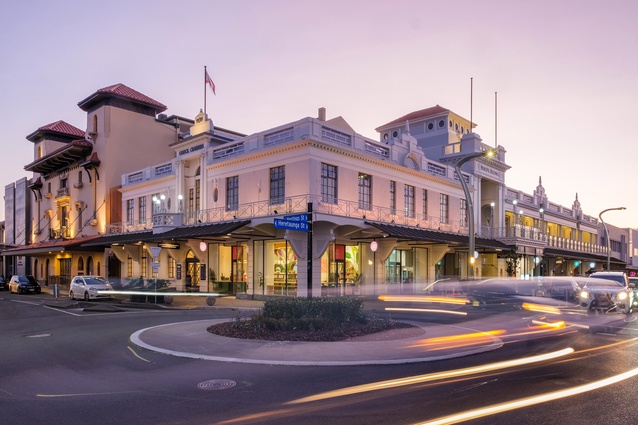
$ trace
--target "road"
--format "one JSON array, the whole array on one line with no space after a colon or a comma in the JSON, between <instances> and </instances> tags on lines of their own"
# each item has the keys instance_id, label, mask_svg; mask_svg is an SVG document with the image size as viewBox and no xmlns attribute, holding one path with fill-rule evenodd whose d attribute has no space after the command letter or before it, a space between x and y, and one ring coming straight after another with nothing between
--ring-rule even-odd
<instances>
[{"instance_id":1,"label":"road","mask_svg":"<svg viewBox=\"0 0 638 425\"><path fill-rule=\"evenodd\" d=\"M47 308L42 302L48 295L18 295L0 291L0 363L0 423L8 425L29 424L274 424L410 424L463 422L477 424L638 424L633 400L636 384L638 326L633 319L618 318L621 327L596 328L599 332L574 331L557 336L510 341L497 350L472 356L433 362L400 365L323 367L275 366L217 362L169 356L141 349L130 343L129 336L139 329L172 322L238 317L238 311L220 309L178 310L129 309L123 312L93 312ZM518 366L503 362L557 352L567 348L575 350L559 357ZM476 418L477 410L489 408L485 416ZM463 418L435 421L459 413ZM610 378L619 376L619 382L610 382Z\"/></svg>"}]
</instances>

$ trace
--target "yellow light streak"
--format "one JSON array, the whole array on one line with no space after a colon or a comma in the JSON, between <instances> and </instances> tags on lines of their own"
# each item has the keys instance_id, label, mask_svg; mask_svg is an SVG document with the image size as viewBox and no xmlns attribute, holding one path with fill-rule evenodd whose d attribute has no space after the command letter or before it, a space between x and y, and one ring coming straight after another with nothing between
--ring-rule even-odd
<instances>
[{"instance_id":1,"label":"yellow light streak","mask_svg":"<svg viewBox=\"0 0 638 425\"><path fill-rule=\"evenodd\" d=\"M284 404L297 404L310 402L366 392L375 391L428 382L482 373L525 365L556 359L574 353L574 348L567 348L553 352L524 358L499 362L478 366L448 371L434 373L393 380L382 381L374 383L355 386L326 392L311 396L290 401Z\"/></svg>"},{"instance_id":2,"label":"yellow light streak","mask_svg":"<svg viewBox=\"0 0 638 425\"><path fill-rule=\"evenodd\" d=\"M406 346L406 348L427 347L431 350L438 349L436 350L451 348L455 348L463 346L480 344L488 341L492 342L494 336L505 334L505 330L493 330L474 333L439 337L423 339L414 344Z\"/></svg>"},{"instance_id":3,"label":"yellow light streak","mask_svg":"<svg viewBox=\"0 0 638 425\"><path fill-rule=\"evenodd\" d=\"M440 418L425 422L418 423L418 425L446 425L453 424L479 418L534 405L564 398L580 394L602 388L622 381L638 375L638 367L629 371L608 378L571 388L520 399L509 402L493 405Z\"/></svg>"},{"instance_id":4,"label":"yellow light streak","mask_svg":"<svg viewBox=\"0 0 638 425\"><path fill-rule=\"evenodd\" d=\"M552 314L560 314L561 310L553 306L546 305L542 304L528 303L524 303L523 302L522 307L523 308L530 311L547 313Z\"/></svg>"},{"instance_id":5,"label":"yellow light streak","mask_svg":"<svg viewBox=\"0 0 638 425\"><path fill-rule=\"evenodd\" d=\"M437 309L429 309L407 308L385 308L384 311L398 311L413 312L436 313L449 314L456 315L460 315L464 316L467 315L467 312L461 312L445 310Z\"/></svg>"},{"instance_id":6,"label":"yellow light streak","mask_svg":"<svg viewBox=\"0 0 638 425\"><path fill-rule=\"evenodd\" d=\"M432 296L405 296L385 295L381 295L377 298L382 301L401 302L409 302L432 303L443 303L460 305L464 305L470 302L467 298L448 297Z\"/></svg>"}]
</instances>

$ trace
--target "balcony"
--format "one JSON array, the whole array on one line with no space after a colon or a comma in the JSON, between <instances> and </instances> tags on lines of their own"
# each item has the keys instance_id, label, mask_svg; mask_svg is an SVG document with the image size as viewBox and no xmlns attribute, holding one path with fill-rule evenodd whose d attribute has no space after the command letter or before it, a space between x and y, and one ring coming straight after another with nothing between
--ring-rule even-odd
<instances>
[{"instance_id":1,"label":"balcony","mask_svg":"<svg viewBox=\"0 0 638 425\"><path fill-rule=\"evenodd\" d=\"M71 239L71 237L70 232L68 227L62 227L58 228L55 228L49 229L49 239Z\"/></svg>"},{"instance_id":2,"label":"balcony","mask_svg":"<svg viewBox=\"0 0 638 425\"><path fill-rule=\"evenodd\" d=\"M70 195L69 187L62 187L64 188L60 188L57 190L55 198L57 199L65 197L69 197Z\"/></svg>"}]
</instances>

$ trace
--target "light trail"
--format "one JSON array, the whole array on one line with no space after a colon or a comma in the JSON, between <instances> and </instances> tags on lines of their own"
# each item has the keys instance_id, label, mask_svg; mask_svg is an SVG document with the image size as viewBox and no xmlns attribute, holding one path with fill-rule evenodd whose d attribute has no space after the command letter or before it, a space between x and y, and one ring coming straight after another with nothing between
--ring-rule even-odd
<instances>
[{"instance_id":1,"label":"light trail","mask_svg":"<svg viewBox=\"0 0 638 425\"><path fill-rule=\"evenodd\" d=\"M384 311L393 311L412 312L435 313L458 315L466 316L468 312L461 312L445 310L437 309L428 309L408 308L385 308Z\"/></svg>"},{"instance_id":2,"label":"light trail","mask_svg":"<svg viewBox=\"0 0 638 425\"><path fill-rule=\"evenodd\" d=\"M562 350L535 356L472 367L428 374L394 380L390 380L369 384L365 384L331 391L290 401L284 404L299 404L322 400L365 392L381 390L445 379L476 374L509 368L556 359L574 353L573 348L567 348Z\"/></svg>"},{"instance_id":3,"label":"light trail","mask_svg":"<svg viewBox=\"0 0 638 425\"><path fill-rule=\"evenodd\" d=\"M382 301L399 302L406 302L429 303L443 303L461 305L469 304L469 300L466 298L449 297L433 296L410 296L400 295L381 295L377 298Z\"/></svg>"},{"instance_id":4,"label":"light trail","mask_svg":"<svg viewBox=\"0 0 638 425\"><path fill-rule=\"evenodd\" d=\"M425 422L420 422L414 425L448 425L488 416L504 412L564 398L588 392L608 386L636 376L638 375L638 367L627 372L587 384L567 389L520 399L509 402L493 405L440 418Z\"/></svg>"}]
</instances>

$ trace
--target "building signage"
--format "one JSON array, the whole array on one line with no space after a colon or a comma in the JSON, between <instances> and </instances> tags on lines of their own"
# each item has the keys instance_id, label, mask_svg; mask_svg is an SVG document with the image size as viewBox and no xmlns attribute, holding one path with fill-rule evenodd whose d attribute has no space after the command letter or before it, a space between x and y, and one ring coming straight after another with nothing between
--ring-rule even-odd
<instances>
[{"instance_id":1,"label":"building signage","mask_svg":"<svg viewBox=\"0 0 638 425\"><path fill-rule=\"evenodd\" d=\"M162 242L158 244L160 248L173 249L178 249L180 248L180 244L176 243Z\"/></svg>"},{"instance_id":2,"label":"building signage","mask_svg":"<svg viewBox=\"0 0 638 425\"><path fill-rule=\"evenodd\" d=\"M204 145L202 144L194 146L181 150L178 153L178 155L182 155L186 154L199 150L204 149Z\"/></svg>"}]
</instances>

